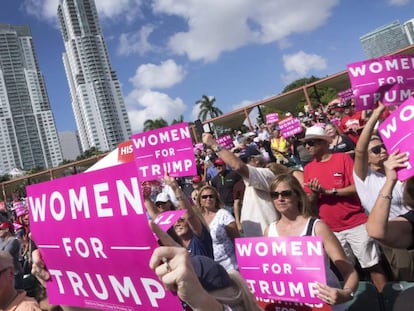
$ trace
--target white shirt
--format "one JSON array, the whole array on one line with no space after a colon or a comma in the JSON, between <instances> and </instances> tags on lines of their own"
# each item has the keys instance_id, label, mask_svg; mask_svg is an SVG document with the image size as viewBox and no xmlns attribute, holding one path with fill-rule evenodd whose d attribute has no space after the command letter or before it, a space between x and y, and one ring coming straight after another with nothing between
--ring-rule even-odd
<instances>
[{"instance_id":1,"label":"white shirt","mask_svg":"<svg viewBox=\"0 0 414 311\"><path fill-rule=\"evenodd\" d=\"M249 173L249 178L243 178L246 187L243 200L243 205L241 213L241 222L243 229L244 236L248 237L257 236L263 236L264 229L268 227L276 218L276 213L269 192L269 188L271 183L275 177L272 171L267 168L258 168L248 165Z\"/></svg>"},{"instance_id":2,"label":"white shirt","mask_svg":"<svg viewBox=\"0 0 414 311\"><path fill-rule=\"evenodd\" d=\"M361 202L366 211L369 213L373 208L378 195L384 184L386 179L386 176L369 168L368 167L367 176L363 182L356 174L353 170L353 176L356 189ZM403 214L404 214L410 210L403 205L403 183L397 181L392 193L392 197L389 216L389 219L391 219Z\"/></svg>"}]
</instances>

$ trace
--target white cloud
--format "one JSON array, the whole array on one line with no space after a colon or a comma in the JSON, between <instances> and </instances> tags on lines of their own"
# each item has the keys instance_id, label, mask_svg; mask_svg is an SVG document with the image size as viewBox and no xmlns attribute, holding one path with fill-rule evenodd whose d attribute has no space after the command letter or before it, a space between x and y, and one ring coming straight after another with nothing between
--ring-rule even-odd
<instances>
[{"instance_id":1,"label":"white cloud","mask_svg":"<svg viewBox=\"0 0 414 311\"><path fill-rule=\"evenodd\" d=\"M174 60L169 59L163 62L159 65L151 64L144 64L139 66L136 71L135 76L129 79L129 80L136 88L141 89L168 88L182 81L186 74L186 73L183 67L176 64Z\"/></svg>"},{"instance_id":2,"label":"white cloud","mask_svg":"<svg viewBox=\"0 0 414 311\"><path fill-rule=\"evenodd\" d=\"M315 0L311 1L295 0L288 1L261 0L259 6L256 0L229 0L225 1L219 0L180 1L170 0L153 0L153 6L154 12L178 16L188 22L188 31L177 33L170 37L168 44L170 49L174 52L181 55L187 55L190 60L215 61L223 51L231 51L251 43L264 44L272 42L280 42L282 46L286 44L286 39L290 34L309 32L324 24L330 15L330 11L340 0Z\"/></svg>"},{"instance_id":3,"label":"white cloud","mask_svg":"<svg viewBox=\"0 0 414 311\"><path fill-rule=\"evenodd\" d=\"M122 18L130 21L140 14L140 8L142 4L142 0L99 0L95 1L99 16L100 19L107 19ZM57 9L59 4L59 0L24 0L23 7L28 14L35 16L39 19L44 20L55 21L57 16Z\"/></svg>"},{"instance_id":4,"label":"white cloud","mask_svg":"<svg viewBox=\"0 0 414 311\"><path fill-rule=\"evenodd\" d=\"M186 107L181 99L179 98L172 99L166 94L149 90L138 90L136 89L127 95L125 99L132 130L133 133L142 132L144 126L144 122L149 119L153 119L164 118L169 124L174 118L177 119L185 112Z\"/></svg>"},{"instance_id":5,"label":"white cloud","mask_svg":"<svg viewBox=\"0 0 414 311\"><path fill-rule=\"evenodd\" d=\"M120 35L118 48L117 49L118 54L127 56L131 54L135 54L144 55L145 53L158 50L155 46L151 45L148 39L150 35L154 30L154 27L150 25L144 25L138 32L134 33L123 33Z\"/></svg>"},{"instance_id":6,"label":"white cloud","mask_svg":"<svg viewBox=\"0 0 414 311\"><path fill-rule=\"evenodd\" d=\"M172 98L167 94L155 91L152 89L169 88L182 81L185 76L185 71L182 67L178 65L172 60L167 60L158 65L149 63L141 65L137 68L135 75L129 80L135 88L125 97L125 100L133 133L139 132L143 130L144 122L149 119L153 119L164 118L169 124L173 119L177 119L184 114L186 107L181 98Z\"/></svg>"},{"instance_id":7,"label":"white cloud","mask_svg":"<svg viewBox=\"0 0 414 311\"><path fill-rule=\"evenodd\" d=\"M327 64L325 59L319 55L313 54L308 54L302 51L296 52L298 53L287 55L283 55L284 67L287 73L288 74L281 76L285 83L289 83L296 79L306 77L311 70L323 70L327 68Z\"/></svg>"},{"instance_id":8,"label":"white cloud","mask_svg":"<svg viewBox=\"0 0 414 311\"><path fill-rule=\"evenodd\" d=\"M237 104L233 105L232 106L232 110L235 110L243 108L247 106L249 106L249 105L254 103L254 101L248 100L243 100L243 101Z\"/></svg>"},{"instance_id":9,"label":"white cloud","mask_svg":"<svg viewBox=\"0 0 414 311\"><path fill-rule=\"evenodd\" d=\"M392 6L403 6L409 4L411 0L389 0L388 3Z\"/></svg>"}]
</instances>

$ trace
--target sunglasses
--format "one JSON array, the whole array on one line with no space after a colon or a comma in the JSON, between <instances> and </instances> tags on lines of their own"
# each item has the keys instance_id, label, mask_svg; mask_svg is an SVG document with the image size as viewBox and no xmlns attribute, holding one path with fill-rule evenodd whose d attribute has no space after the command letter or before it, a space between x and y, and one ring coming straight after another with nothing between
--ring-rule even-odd
<instances>
[{"instance_id":1,"label":"sunglasses","mask_svg":"<svg viewBox=\"0 0 414 311\"><path fill-rule=\"evenodd\" d=\"M284 190L280 192L274 191L270 192L270 195L272 199L278 199L281 194L282 198L286 198L291 197L293 193L292 190Z\"/></svg>"},{"instance_id":2,"label":"sunglasses","mask_svg":"<svg viewBox=\"0 0 414 311\"><path fill-rule=\"evenodd\" d=\"M386 150L385 145L383 144L379 145L378 145L371 148L370 150L372 153L377 155L380 154L382 149Z\"/></svg>"},{"instance_id":3,"label":"sunglasses","mask_svg":"<svg viewBox=\"0 0 414 311\"><path fill-rule=\"evenodd\" d=\"M159 202L155 204L157 205L155 206L160 207L166 204L168 202Z\"/></svg>"},{"instance_id":4,"label":"sunglasses","mask_svg":"<svg viewBox=\"0 0 414 311\"><path fill-rule=\"evenodd\" d=\"M304 147L305 146L307 145L311 147L313 146L319 142L321 141L317 139L313 139L315 140L308 140L303 143Z\"/></svg>"},{"instance_id":5,"label":"sunglasses","mask_svg":"<svg viewBox=\"0 0 414 311\"><path fill-rule=\"evenodd\" d=\"M201 195L201 198L204 199L210 198L211 199L215 198L216 197L212 194L207 194L209 195Z\"/></svg>"}]
</instances>

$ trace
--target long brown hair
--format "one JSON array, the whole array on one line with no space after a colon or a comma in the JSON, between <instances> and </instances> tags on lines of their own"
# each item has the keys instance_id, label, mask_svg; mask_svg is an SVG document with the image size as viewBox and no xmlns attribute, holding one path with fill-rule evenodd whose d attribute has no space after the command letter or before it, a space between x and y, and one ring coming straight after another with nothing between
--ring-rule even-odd
<instances>
[{"instance_id":1,"label":"long brown hair","mask_svg":"<svg viewBox=\"0 0 414 311\"><path fill-rule=\"evenodd\" d=\"M269 190L271 192L282 182L287 184L292 190L298 199L298 209L301 215L307 218L315 215L314 214L311 208L311 204L303 188L298 180L291 174L281 174L277 175L270 185ZM276 209L277 219L280 219L281 215Z\"/></svg>"}]
</instances>

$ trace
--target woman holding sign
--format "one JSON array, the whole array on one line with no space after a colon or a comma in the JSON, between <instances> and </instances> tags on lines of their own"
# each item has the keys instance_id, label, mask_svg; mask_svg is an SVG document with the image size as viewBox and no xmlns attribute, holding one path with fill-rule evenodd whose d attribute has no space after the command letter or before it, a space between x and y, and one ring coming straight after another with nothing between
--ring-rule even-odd
<instances>
[{"instance_id":1,"label":"woman holding sign","mask_svg":"<svg viewBox=\"0 0 414 311\"><path fill-rule=\"evenodd\" d=\"M325 303L333 305L333 310L345 310L345 306L343 303L353 299L353 294L358 285L358 274L347 258L339 242L336 237L325 223L318 219L312 217L312 212L308 198L302 187L296 178L290 174L280 174L275 178L270 187L270 193L277 216L277 220L271 224L265 231L265 236L273 237L284 236L319 236L322 238L324 247L327 257L325 261L326 267L327 281L328 285L317 283L316 290L316 296L320 298ZM338 280L335 275L329 267L329 258L334 263L344 280L344 286L342 289Z\"/></svg>"}]
</instances>

